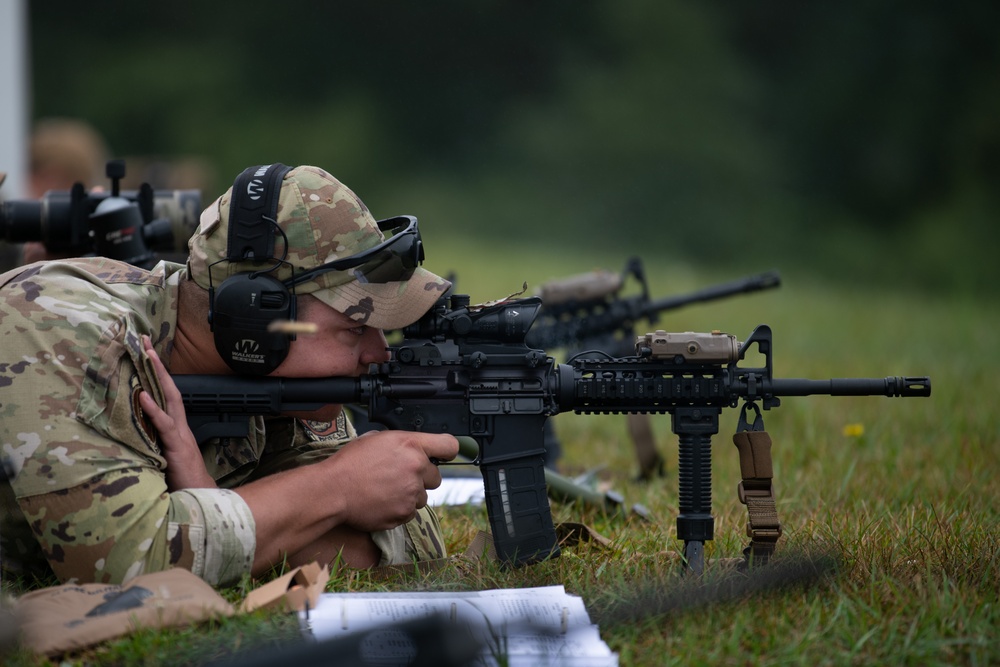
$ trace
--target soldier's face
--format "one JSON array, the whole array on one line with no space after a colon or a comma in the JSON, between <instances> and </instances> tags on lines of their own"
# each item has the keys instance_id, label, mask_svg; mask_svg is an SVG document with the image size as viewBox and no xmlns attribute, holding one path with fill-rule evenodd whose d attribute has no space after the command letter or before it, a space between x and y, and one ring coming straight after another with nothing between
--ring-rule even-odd
<instances>
[{"instance_id":1,"label":"soldier's face","mask_svg":"<svg viewBox=\"0 0 1000 667\"><path fill-rule=\"evenodd\" d=\"M358 376L368 371L369 364L385 362L389 359L386 340L381 330L361 325L343 314L327 306L310 295L299 296L297 321L313 323L318 327L315 334L298 334L296 340L292 342L288 356L270 376L304 378L338 376ZM330 406L319 413L309 413L308 419L334 420L339 412L339 406Z\"/></svg>"}]
</instances>

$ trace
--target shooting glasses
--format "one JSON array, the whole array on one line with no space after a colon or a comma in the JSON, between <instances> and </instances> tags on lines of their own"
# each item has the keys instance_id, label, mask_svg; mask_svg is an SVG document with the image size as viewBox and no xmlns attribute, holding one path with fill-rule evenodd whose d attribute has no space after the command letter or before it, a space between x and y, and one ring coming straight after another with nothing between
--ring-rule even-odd
<instances>
[{"instance_id":1,"label":"shooting glasses","mask_svg":"<svg viewBox=\"0 0 1000 667\"><path fill-rule=\"evenodd\" d=\"M425 257L416 216L402 215L376 222L386 239L374 247L345 258L326 263L295 276L284 283L289 288L309 281L322 274L333 271L351 271L355 279L362 283L383 283L408 280Z\"/></svg>"}]
</instances>

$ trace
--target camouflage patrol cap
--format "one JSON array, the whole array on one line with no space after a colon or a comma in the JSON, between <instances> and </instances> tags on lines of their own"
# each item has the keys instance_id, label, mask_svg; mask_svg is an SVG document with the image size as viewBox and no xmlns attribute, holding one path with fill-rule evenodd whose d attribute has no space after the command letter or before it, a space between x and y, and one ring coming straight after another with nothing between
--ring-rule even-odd
<instances>
[{"instance_id":1,"label":"camouflage patrol cap","mask_svg":"<svg viewBox=\"0 0 1000 667\"><path fill-rule=\"evenodd\" d=\"M268 274L284 282L332 261L346 258L376 246L386 239L367 207L354 192L325 170L312 166L299 166L288 171L283 180L279 197L276 221L284 235L278 234L275 243L275 256L285 260ZM295 284L294 294L311 294L327 305L362 324L382 329L399 329L419 319L450 286L450 282L418 266L408 279L394 282L361 282L351 270L320 272L307 281ZM220 261L227 257L231 187L202 212L199 228L189 241L188 275L203 288L218 287L227 277L241 272L262 270L262 263Z\"/></svg>"}]
</instances>

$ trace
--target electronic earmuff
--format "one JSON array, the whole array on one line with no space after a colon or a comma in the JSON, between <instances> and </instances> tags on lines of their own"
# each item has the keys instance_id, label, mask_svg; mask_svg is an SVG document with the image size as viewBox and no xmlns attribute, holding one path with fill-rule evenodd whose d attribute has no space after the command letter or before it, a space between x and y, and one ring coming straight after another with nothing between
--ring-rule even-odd
<instances>
[{"instance_id":1,"label":"electronic earmuff","mask_svg":"<svg viewBox=\"0 0 1000 667\"><path fill-rule=\"evenodd\" d=\"M295 294L281 281L269 274L285 260L274 257L276 231L280 231L276 219L279 198L282 182L290 167L277 163L248 168L237 177L232 190L230 206L226 261L261 263L260 270L242 272L226 278L217 288L209 286L209 320L217 351L230 368L241 375L267 375L276 369L287 356L293 335L267 331L270 324L278 320L295 320Z\"/></svg>"}]
</instances>

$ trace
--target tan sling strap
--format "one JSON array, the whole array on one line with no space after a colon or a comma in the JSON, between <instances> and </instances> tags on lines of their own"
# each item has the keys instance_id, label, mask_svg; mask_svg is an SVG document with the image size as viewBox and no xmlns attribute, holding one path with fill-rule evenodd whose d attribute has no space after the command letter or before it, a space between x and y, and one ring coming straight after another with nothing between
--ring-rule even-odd
<instances>
[{"instance_id":1,"label":"tan sling strap","mask_svg":"<svg viewBox=\"0 0 1000 667\"><path fill-rule=\"evenodd\" d=\"M772 441L768 433L763 430L763 420L759 407L753 403L746 403L742 408L738 426L733 441L739 452L742 479L737 488L738 500L747 507L748 514L747 533L751 540L750 544L743 552L749 564L758 565L765 564L773 553L778 539L783 532L778 518L772 484L773 470L771 454ZM748 407L755 411L756 415L753 425L747 425L746 412Z\"/></svg>"}]
</instances>

